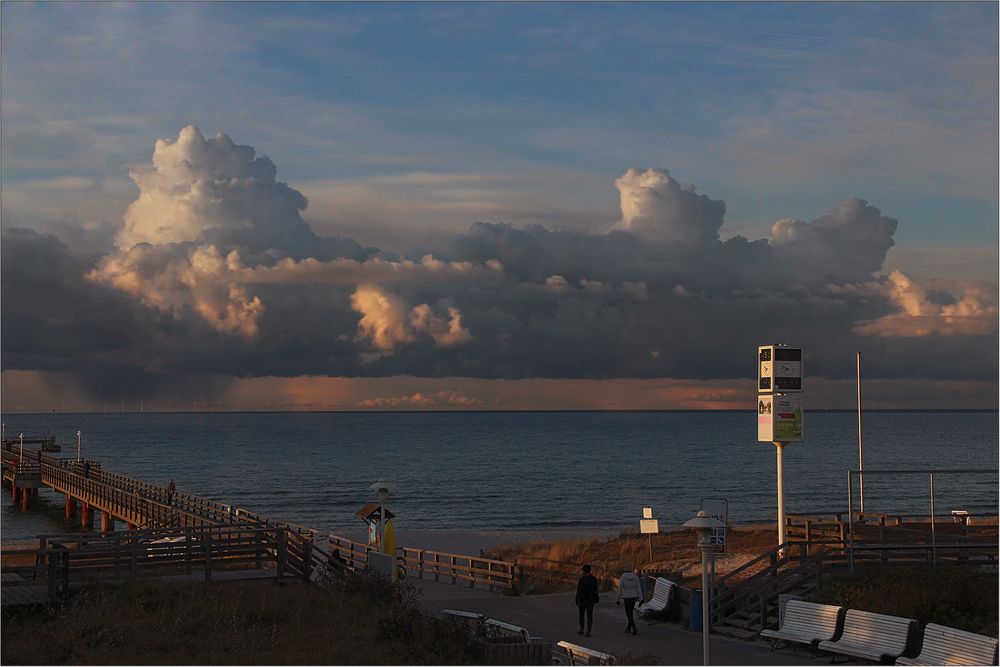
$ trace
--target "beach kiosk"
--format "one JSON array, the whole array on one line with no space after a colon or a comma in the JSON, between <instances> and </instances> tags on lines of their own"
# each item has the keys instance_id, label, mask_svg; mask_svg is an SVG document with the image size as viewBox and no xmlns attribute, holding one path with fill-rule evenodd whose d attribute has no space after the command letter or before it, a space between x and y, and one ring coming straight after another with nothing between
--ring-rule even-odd
<instances>
[{"instance_id":1,"label":"beach kiosk","mask_svg":"<svg viewBox=\"0 0 1000 667\"><path fill-rule=\"evenodd\" d=\"M356 512L356 516L366 523L368 530L368 568L380 572L392 579L397 579L395 529L393 520L395 515L389 510L387 503L391 484L380 477L379 480L373 484L369 488L376 491L377 501L369 503Z\"/></svg>"}]
</instances>

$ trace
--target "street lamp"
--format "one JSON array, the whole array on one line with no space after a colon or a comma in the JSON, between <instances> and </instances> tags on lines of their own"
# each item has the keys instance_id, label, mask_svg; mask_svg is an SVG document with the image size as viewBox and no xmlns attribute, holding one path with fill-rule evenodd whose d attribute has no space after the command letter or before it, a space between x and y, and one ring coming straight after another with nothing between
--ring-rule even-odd
<instances>
[{"instance_id":1,"label":"street lamp","mask_svg":"<svg viewBox=\"0 0 1000 667\"><path fill-rule=\"evenodd\" d=\"M698 546L701 552L702 578L702 620L703 642L703 665L709 665L709 602L708 569L708 551L711 545L710 536L711 530L726 527L721 521L707 514L704 510L700 510L696 516L682 525L687 528L694 528L698 535Z\"/></svg>"}]
</instances>

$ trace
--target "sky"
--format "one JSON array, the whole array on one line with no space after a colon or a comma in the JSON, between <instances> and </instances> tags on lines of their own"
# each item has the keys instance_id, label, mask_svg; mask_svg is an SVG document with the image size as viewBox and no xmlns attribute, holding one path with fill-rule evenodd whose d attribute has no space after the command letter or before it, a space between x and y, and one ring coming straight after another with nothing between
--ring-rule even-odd
<instances>
[{"instance_id":1,"label":"sky","mask_svg":"<svg viewBox=\"0 0 1000 667\"><path fill-rule=\"evenodd\" d=\"M756 345L781 341L804 348L807 407L850 407L854 400L855 352L860 351L872 408L997 407L998 143L998 9L996 3L2 3L2 53L2 402L6 410L175 409L704 409L753 407Z\"/></svg>"}]
</instances>

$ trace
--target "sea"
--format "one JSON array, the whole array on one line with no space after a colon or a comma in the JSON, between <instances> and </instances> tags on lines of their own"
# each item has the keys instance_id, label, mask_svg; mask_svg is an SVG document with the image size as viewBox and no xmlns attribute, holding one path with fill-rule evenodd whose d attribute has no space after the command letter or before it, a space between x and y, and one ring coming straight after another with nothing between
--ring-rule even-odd
<instances>
[{"instance_id":1,"label":"sea","mask_svg":"<svg viewBox=\"0 0 1000 667\"><path fill-rule=\"evenodd\" d=\"M773 522L776 515L776 446L757 441L755 412L707 412L383 412L329 413L60 413L3 415L7 438L53 436L63 445L61 456L76 457L76 433L80 431L83 457L100 460L105 468L164 485L173 478L178 489L321 530L350 536L362 534L364 525L354 513L375 497L370 485L381 477L392 483L389 505L400 529L441 535L457 531L550 535L636 530L647 506L665 531L693 517L705 499L725 499L730 524ZM930 515L930 470L986 470L979 473L937 473L934 480L937 515L946 515L953 509L996 516L998 507L998 412L865 412L863 426L865 511L920 516ZM810 412L805 415L804 441L787 444L783 455L787 513L825 513L848 510L848 471L858 469L858 424L854 412ZM5 544L79 528L63 518L63 497L43 489L33 507L24 513L7 498L0 501L0 538ZM915 474L881 474L889 470L920 471ZM857 508L859 488L855 478L852 497Z\"/></svg>"}]
</instances>

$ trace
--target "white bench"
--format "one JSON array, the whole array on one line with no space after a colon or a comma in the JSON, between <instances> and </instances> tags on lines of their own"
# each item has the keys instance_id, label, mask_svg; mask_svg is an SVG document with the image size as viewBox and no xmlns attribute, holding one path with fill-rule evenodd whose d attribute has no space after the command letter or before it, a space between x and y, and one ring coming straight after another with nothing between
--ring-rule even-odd
<instances>
[{"instance_id":1,"label":"white bench","mask_svg":"<svg viewBox=\"0 0 1000 667\"><path fill-rule=\"evenodd\" d=\"M443 609L441 612L442 615L460 622L475 626L485 623L486 619L484 615L478 613L459 610L447 609Z\"/></svg>"},{"instance_id":2,"label":"white bench","mask_svg":"<svg viewBox=\"0 0 1000 667\"><path fill-rule=\"evenodd\" d=\"M989 665L996 664L998 653L998 639L991 637L935 624L929 622L924 630L921 652L916 658L899 658L894 662L898 665Z\"/></svg>"},{"instance_id":3,"label":"white bench","mask_svg":"<svg viewBox=\"0 0 1000 667\"><path fill-rule=\"evenodd\" d=\"M775 630L765 629L759 634L770 643L772 650L776 649L782 641L808 644L814 647L818 642L832 640L836 634L843 607L808 602L801 600L788 600L782 622L779 628Z\"/></svg>"},{"instance_id":4,"label":"white bench","mask_svg":"<svg viewBox=\"0 0 1000 667\"><path fill-rule=\"evenodd\" d=\"M522 627L494 619L487 619L485 623L487 635L503 637L509 637L521 640L525 643L529 643L536 638L531 637L526 629Z\"/></svg>"},{"instance_id":5,"label":"white bench","mask_svg":"<svg viewBox=\"0 0 1000 667\"><path fill-rule=\"evenodd\" d=\"M616 663L614 656L565 641L561 641L556 644L557 649L553 651L553 664L578 665L611 665Z\"/></svg>"},{"instance_id":6,"label":"white bench","mask_svg":"<svg viewBox=\"0 0 1000 667\"><path fill-rule=\"evenodd\" d=\"M649 602L644 603L635 610L643 617L653 614L666 611L669 607L673 590L678 585L667 579L658 576L654 581L653 595Z\"/></svg>"},{"instance_id":7,"label":"white bench","mask_svg":"<svg viewBox=\"0 0 1000 667\"><path fill-rule=\"evenodd\" d=\"M845 614L843 629L839 639L835 641L820 641L817 649L880 662L888 662L902 655L906 648L909 636L916 623L914 619L884 615L850 609Z\"/></svg>"}]
</instances>

